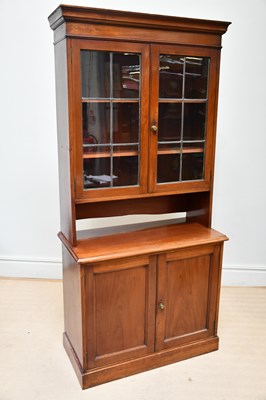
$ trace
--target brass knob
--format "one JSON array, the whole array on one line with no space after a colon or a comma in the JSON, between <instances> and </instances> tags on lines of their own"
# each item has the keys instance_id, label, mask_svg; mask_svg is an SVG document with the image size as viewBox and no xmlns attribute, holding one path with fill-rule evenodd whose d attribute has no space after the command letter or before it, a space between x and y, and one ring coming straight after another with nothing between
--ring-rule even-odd
<instances>
[{"instance_id":1,"label":"brass knob","mask_svg":"<svg viewBox=\"0 0 266 400\"><path fill-rule=\"evenodd\" d=\"M158 306L161 311L164 310L165 306L162 301L163 300L160 301Z\"/></svg>"},{"instance_id":2,"label":"brass knob","mask_svg":"<svg viewBox=\"0 0 266 400\"><path fill-rule=\"evenodd\" d=\"M154 122L151 127L152 132L155 133L158 131L158 128L156 124Z\"/></svg>"}]
</instances>

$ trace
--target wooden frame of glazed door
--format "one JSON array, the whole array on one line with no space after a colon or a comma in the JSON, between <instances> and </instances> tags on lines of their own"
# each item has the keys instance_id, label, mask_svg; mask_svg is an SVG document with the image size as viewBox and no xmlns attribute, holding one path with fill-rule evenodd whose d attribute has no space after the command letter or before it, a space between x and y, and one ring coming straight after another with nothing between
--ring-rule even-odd
<instances>
[{"instance_id":1,"label":"wooden frame of glazed door","mask_svg":"<svg viewBox=\"0 0 266 400\"><path fill-rule=\"evenodd\" d=\"M178 193L210 190L211 178L213 168L215 137L216 115L215 110L217 99L218 72L217 70L218 52L214 49L189 47L187 46L163 45L151 45L151 86L150 109L150 127L157 126L157 130L151 132L150 138L149 169L149 179L148 190L152 193ZM158 138L160 126L158 126L159 114L159 60L161 54L188 57L205 57L210 59L209 68L209 74L206 121L206 127L204 153L205 153L204 162L204 170L203 179L197 180L189 180L161 183L157 183L157 160ZM192 103L196 104L198 100L184 99L179 100L180 103Z\"/></svg>"},{"instance_id":2,"label":"wooden frame of glazed door","mask_svg":"<svg viewBox=\"0 0 266 400\"><path fill-rule=\"evenodd\" d=\"M74 143L71 144L75 150L74 159L75 192L76 202L85 202L94 201L111 198L125 198L142 194L147 192L148 148L147 138L148 122L148 109L149 77L149 46L145 44L124 42L89 40L71 40L71 73L72 77L71 82L72 99L71 118L71 129L76 133L72 136ZM134 53L141 55L141 79L139 101L140 114L139 131L138 169L139 179L138 184L130 186L113 187L103 188L84 189L83 180L83 168L82 131L82 102L91 100L82 99L81 84L81 51L85 50L100 51L115 53L123 53L127 54ZM93 99L91 101L99 102L104 101L115 101L108 99L105 100ZM119 99L120 104L128 102L128 100ZM104 156L100 154L99 159Z\"/></svg>"}]
</instances>

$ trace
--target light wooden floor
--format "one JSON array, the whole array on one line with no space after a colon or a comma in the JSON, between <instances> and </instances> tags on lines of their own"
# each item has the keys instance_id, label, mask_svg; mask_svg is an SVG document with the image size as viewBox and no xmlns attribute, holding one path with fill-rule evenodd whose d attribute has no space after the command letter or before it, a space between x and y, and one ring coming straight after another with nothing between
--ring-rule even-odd
<instances>
[{"instance_id":1,"label":"light wooden floor","mask_svg":"<svg viewBox=\"0 0 266 400\"><path fill-rule=\"evenodd\" d=\"M222 288L219 328L220 351L151 371L82 391L62 346L63 319L62 302L62 281L0 279L0 400L62 400L78 400L82 399L103 400L115 399L134 400L266 400L266 288Z\"/></svg>"}]
</instances>

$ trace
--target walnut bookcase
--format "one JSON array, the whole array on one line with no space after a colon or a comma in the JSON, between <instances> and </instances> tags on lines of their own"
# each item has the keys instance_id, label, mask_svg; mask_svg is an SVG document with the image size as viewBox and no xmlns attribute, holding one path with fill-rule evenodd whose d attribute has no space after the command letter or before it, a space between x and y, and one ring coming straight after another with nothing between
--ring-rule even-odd
<instances>
[{"instance_id":1,"label":"walnut bookcase","mask_svg":"<svg viewBox=\"0 0 266 400\"><path fill-rule=\"evenodd\" d=\"M227 237L211 228L213 180L221 39L230 23L61 5L49 17L49 23L54 32L60 196L61 230L59 234L63 247L64 312L65 320L64 345L81 384L85 388L218 349L217 327L223 244ZM172 220L155 224L150 223L86 231L76 231L76 221L80 219L140 214L158 214L182 211L186 217L182 220Z\"/></svg>"}]
</instances>

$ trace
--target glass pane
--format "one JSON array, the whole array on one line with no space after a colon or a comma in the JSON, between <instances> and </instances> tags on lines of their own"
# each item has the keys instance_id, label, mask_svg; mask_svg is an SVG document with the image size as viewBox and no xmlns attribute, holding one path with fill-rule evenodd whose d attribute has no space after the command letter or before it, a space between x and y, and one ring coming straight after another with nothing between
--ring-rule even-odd
<instances>
[{"instance_id":1,"label":"glass pane","mask_svg":"<svg viewBox=\"0 0 266 400\"><path fill-rule=\"evenodd\" d=\"M179 103L160 103L159 106L159 118L158 141L167 141L180 140L181 136L181 131L182 109L182 105Z\"/></svg>"},{"instance_id":2,"label":"glass pane","mask_svg":"<svg viewBox=\"0 0 266 400\"><path fill-rule=\"evenodd\" d=\"M139 54L133 53L123 53L99 51L83 51L81 53L82 85L82 107L83 153L84 189L107 187L139 185L139 141L140 119L140 79L141 59Z\"/></svg>"},{"instance_id":3,"label":"glass pane","mask_svg":"<svg viewBox=\"0 0 266 400\"><path fill-rule=\"evenodd\" d=\"M139 139L139 103L113 103L113 143L138 143Z\"/></svg>"},{"instance_id":4,"label":"glass pane","mask_svg":"<svg viewBox=\"0 0 266 400\"><path fill-rule=\"evenodd\" d=\"M206 110L206 104L198 103L188 103L184 105L184 119L183 136L183 140L205 140Z\"/></svg>"},{"instance_id":5,"label":"glass pane","mask_svg":"<svg viewBox=\"0 0 266 400\"><path fill-rule=\"evenodd\" d=\"M159 98L182 98L183 76L183 72L184 58L179 56L171 55L160 55L159 80Z\"/></svg>"},{"instance_id":6,"label":"glass pane","mask_svg":"<svg viewBox=\"0 0 266 400\"><path fill-rule=\"evenodd\" d=\"M190 57L186 57L185 74L185 98L190 99L207 99L208 74L209 64L209 59L207 58Z\"/></svg>"},{"instance_id":7,"label":"glass pane","mask_svg":"<svg viewBox=\"0 0 266 400\"><path fill-rule=\"evenodd\" d=\"M180 171L180 145L160 145L158 150L157 169L157 183L171 182L175 182L179 181Z\"/></svg>"},{"instance_id":8,"label":"glass pane","mask_svg":"<svg viewBox=\"0 0 266 400\"><path fill-rule=\"evenodd\" d=\"M84 159L91 158L97 158L110 157L110 146L100 146L92 144L84 144L83 147L83 157Z\"/></svg>"},{"instance_id":9,"label":"glass pane","mask_svg":"<svg viewBox=\"0 0 266 400\"><path fill-rule=\"evenodd\" d=\"M110 187L112 179L110 175L110 146L98 146L96 147L89 147L88 152L85 157L83 161L84 179L84 189L103 187Z\"/></svg>"},{"instance_id":10,"label":"glass pane","mask_svg":"<svg viewBox=\"0 0 266 400\"><path fill-rule=\"evenodd\" d=\"M110 103L101 103L91 102L89 103L83 103L82 106L83 130L83 145L94 144L99 144L110 143Z\"/></svg>"},{"instance_id":11,"label":"glass pane","mask_svg":"<svg viewBox=\"0 0 266 400\"><path fill-rule=\"evenodd\" d=\"M128 53L113 53L113 98L139 98L140 72L140 57L138 54Z\"/></svg>"},{"instance_id":12,"label":"glass pane","mask_svg":"<svg viewBox=\"0 0 266 400\"><path fill-rule=\"evenodd\" d=\"M204 165L203 161L204 157L203 158L203 153L183 153L182 158L182 180L198 180L203 179L203 165Z\"/></svg>"},{"instance_id":13,"label":"glass pane","mask_svg":"<svg viewBox=\"0 0 266 400\"><path fill-rule=\"evenodd\" d=\"M130 186L139 184L138 168L139 160L138 156L128 155L127 154L137 154L137 146L132 146L128 151L123 153L121 152L119 157L115 156L117 154L116 149L114 149L113 166L113 174L118 178L113 181L114 186Z\"/></svg>"},{"instance_id":14,"label":"glass pane","mask_svg":"<svg viewBox=\"0 0 266 400\"><path fill-rule=\"evenodd\" d=\"M110 98L110 53L102 51L94 51L82 50L81 53L81 60L82 82L82 98Z\"/></svg>"}]
</instances>

